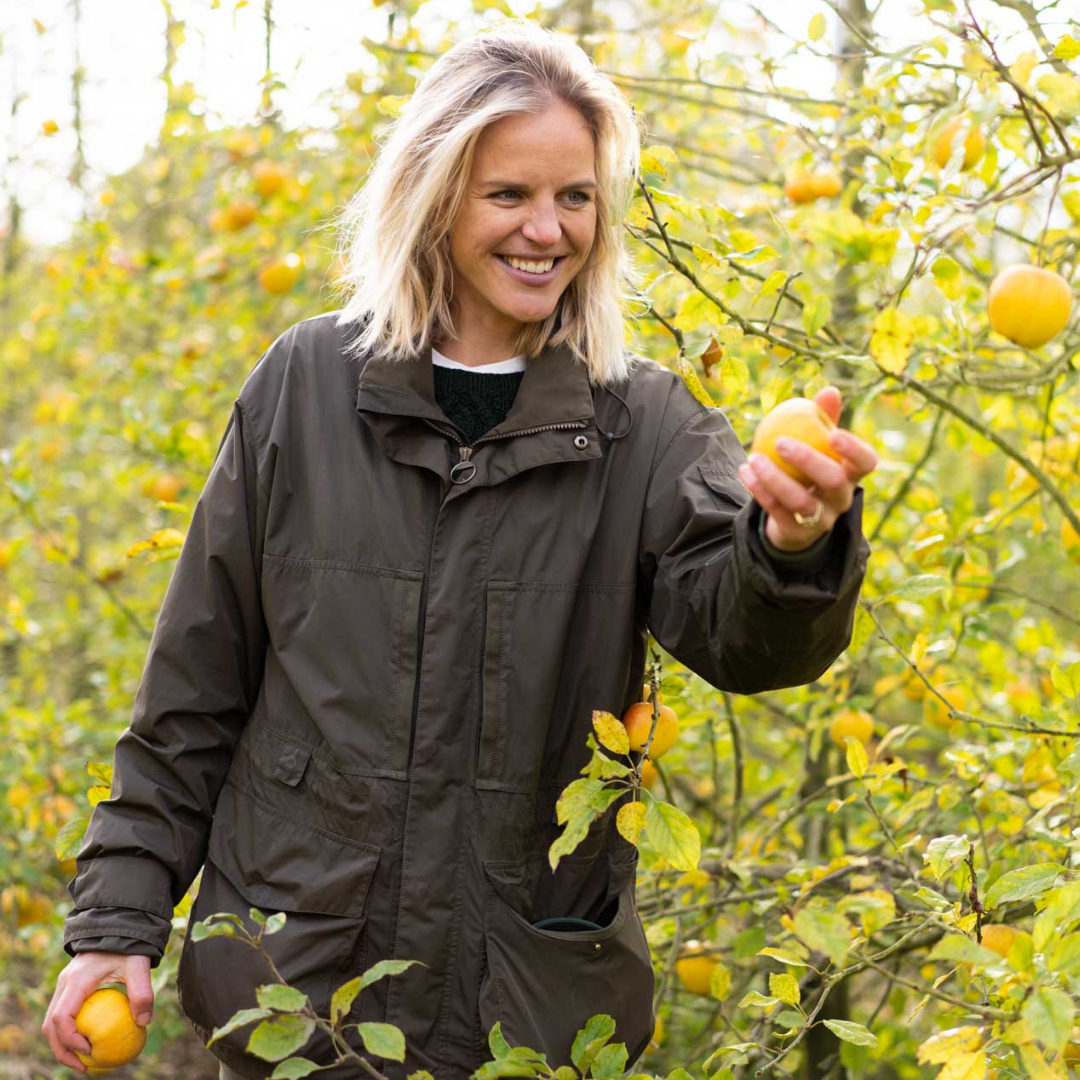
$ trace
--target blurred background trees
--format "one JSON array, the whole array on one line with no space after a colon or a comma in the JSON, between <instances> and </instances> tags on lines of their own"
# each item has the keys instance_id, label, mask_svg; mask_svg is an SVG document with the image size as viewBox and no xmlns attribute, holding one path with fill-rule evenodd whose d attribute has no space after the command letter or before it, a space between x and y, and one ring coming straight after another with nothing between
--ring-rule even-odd
<instances>
[{"instance_id":1,"label":"blurred background trees","mask_svg":"<svg viewBox=\"0 0 1080 1080\"><path fill-rule=\"evenodd\" d=\"M757 420L777 402L833 383L844 395L842 423L878 448L880 467L866 480L863 528L873 549L851 646L814 685L749 697L720 694L665 657L662 699L679 713L680 737L651 782L698 822L704 851L697 871L676 871L645 844L637 895L656 963L660 1028L639 1069L714 1077L1065 1078L1080 1052L1080 894L1076 885L1080 638L1080 305L1073 302L1059 327L1033 300L1007 288L991 324L990 284L1013 263L1053 271L1075 299L1080 230L1080 17L1067 2L916 0L904 5L828 0L803 5L573 1L536 8L395 0L371 6L347 76L324 87L317 118L290 116L289 37L319 42L314 13L281 4L160 3L155 34L137 45L160 56L160 81L128 92L161 99L160 124L137 163L110 175L93 168L93 136L125 118L88 114L89 91L110 72L84 67L83 30L96 5L74 0L41 21L18 9L4 26L8 120L0 222L0 704L5 738L0 746L0 1053L20 1077L60 1074L37 1030L65 956L59 941L75 853L93 803L107 795L112 745L126 723L165 586L239 386L264 349L294 321L335 308L332 218L362 182L380 133L433 59L462 36L516 14L571 34L633 102L649 131L638 196L625 220L628 242L648 277L644 296L627 304L627 343L683 374L701 398L723 408L748 446ZM217 1077L179 1012L171 986L190 896L156 980L159 1002L147 1049L126 1075ZM230 23L236 49L260 56L264 78L238 91L251 102L248 122L231 123L188 71ZM26 224L48 212L42 176L63 159L70 229L46 244ZM36 78L47 62L70 86L66 107L42 117ZM118 36L110 59L123 70L134 47Z\"/></svg>"}]
</instances>

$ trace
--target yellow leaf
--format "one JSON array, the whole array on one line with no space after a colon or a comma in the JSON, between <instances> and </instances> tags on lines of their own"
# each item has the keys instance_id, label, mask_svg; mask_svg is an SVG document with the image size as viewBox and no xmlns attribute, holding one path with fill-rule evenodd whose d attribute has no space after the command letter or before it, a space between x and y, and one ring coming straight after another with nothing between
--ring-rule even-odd
<instances>
[{"instance_id":1,"label":"yellow leaf","mask_svg":"<svg viewBox=\"0 0 1080 1080\"><path fill-rule=\"evenodd\" d=\"M716 407L712 398L702 384L694 366L686 357L680 354L677 363L678 372L695 398L703 404L711 408Z\"/></svg>"},{"instance_id":2,"label":"yellow leaf","mask_svg":"<svg viewBox=\"0 0 1080 1080\"><path fill-rule=\"evenodd\" d=\"M863 778L869 763L865 747L861 741L854 736L845 735L846 749L846 759L849 770L858 778Z\"/></svg>"},{"instance_id":3,"label":"yellow leaf","mask_svg":"<svg viewBox=\"0 0 1080 1080\"><path fill-rule=\"evenodd\" d=\"M646 820L646 807L641 801L634 801L623 805L619 810L616 816L616 827L619 833L629 842L636 845L639 837L645 826Z\"/></svg>"},{"instance_id":4,"label":"yellow leaf","mask_svg":"<svg viewBox=\"0 0 1080 1080\"><path fill-rule=\"evenodd\" d=\"M878 314L872 323L873 329L870 344L870 352L884 370L892 374L901 374L904 370L914 336L914 331L911 318L895 307L888 307Z\"/></svg>"},{"instance_id":5,"label":"yellow leaf","mask_svg":"<svg viewBox=\"0 0 1080 1080\"><path fill-rule=\"evenodd\" d=\"M809 24L808 31L808 36L809 40L814 41L820 40L824 35L826 31L826 21L823 14L819 13L814 15Z\"/></svg>"},{"instance_id":6,"label":"yellow leaf","mask_svg":"<svg viewBox=\"0 0 1080 1080\"><path fill-rule=\"evenodd\" d=\"M723 963L717 962L712 971L710 979L710 995L719 1001L724 1001L730 996L731 988L731 972Z\"/></svg>"},{"instance_id":7,"label":"yellow leaf","mask_svg":"<svg viewBox=\"0 0 1080 1080\"><path fill-rule=\"evenodd\" d=\"M1021 53L1009 68L1010 75L1022 87L1026 86L1032 71L1038 61L1036 54L1033 50L1028 50Z\"/></svg>"},{"instance_id":8,"label":"yellow leaf","mask_svg":"<svg viewBox=\"0 0 1080 1080\"><path fill-rule=\"evenodd\" d=\"M780 401L785 400L790 396L792 385L792 378L790 374L779 374L772 377L761 392L761 398L763 414L769 413Z\"/></svg>"},{"instance_id":9,"label":"yellow leaf","mask_svg":"<svg viewBox=\"0 0 1080 1080\"><path fill-rule=\"evenodd\" d=\"M624 755L629 753L629 736L625 725L612 713L600 710L594 710L592 716L592 723L600 744L614 753Z\"/></svg>"},{"instance_id":10,"label":"yellow leaf","mask_svg":"<svg viewBox=\"0 0 1080 1080\"><path fill-rule=\"evenodd\" d=\"M974 1050L982 1045L984 1028L972 1024L939 1031L927 1039L918 1047L916 1054L919 1064L942 1064L958 1053Z\"/></svg>"},{"instance_id":11,"label":"yellow leaf","mask_svg":"<svg viewBox=\"0 0 1080 1080\"><path fill-rule=\"evenodd\" d=\"M798 981L789 973L769 973L769 986L770 994L787 1004L799 1004L801 997Z\"/></svg>"},{"instance_id":12,"label":"yellow leaf","mask_svg":"<svg viewBox=\"0 0 1080 1080\"><path fill-rule=\"evenodd\" d=\"M980 1050L958 1054L951 1058L939 1074L937 1080L984 1080L987 1069L987 1060L985 1052Z\"/></svg>"},{"instance_id":13,"label":"yellow leaf","mask_svg":"<svg viewBox=\"0 0 1080 1080\"><path fill-rule=\"evenodd\" d=\"M667 170L659 157L649 150L642 150L640 157L640 170L642 174L647 173L658 173L665 179L667 179Z\"/></svg>"}]
</instances>

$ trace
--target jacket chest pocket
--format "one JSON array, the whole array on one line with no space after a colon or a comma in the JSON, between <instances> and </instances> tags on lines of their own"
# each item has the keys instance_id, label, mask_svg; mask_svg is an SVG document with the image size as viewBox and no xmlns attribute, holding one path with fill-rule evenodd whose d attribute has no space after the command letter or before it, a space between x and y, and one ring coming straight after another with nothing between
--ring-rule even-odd
<instances>
[{"instance_id":1,"label":"jacket chest pocket","mask_svg":"<svg viewBox=\"0 0 1080 1080\"><path fill-rule=\"evenodd\" d=\"M619 711L629 677L635 596L635 585L578 582L562 583L491 581L487 582L482 643L481 712L476 752L476 787L516 792L535 792L542 778L551 783L576 779L590 752L586 743L594 710Z\"/></svg>"},{"instance_id":2,"label":"jacket chest pocket","mask_svg":"<svg viewBox=\"0 0 1080 1080\"><path fill-rule=\"evenodd\" d=\"M423 572L326 559L264 554L262 583L264 611L272 646L266 667L266 706L271 726L288 731L305 722L318 728L335 754L337 766L342 773L402 779L407 777Z\"/></svg>"}]
</instances>

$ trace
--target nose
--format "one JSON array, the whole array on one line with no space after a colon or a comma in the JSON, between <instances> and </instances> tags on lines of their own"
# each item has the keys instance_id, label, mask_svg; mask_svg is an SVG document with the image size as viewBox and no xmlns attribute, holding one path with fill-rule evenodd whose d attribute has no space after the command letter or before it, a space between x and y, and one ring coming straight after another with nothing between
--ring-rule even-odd
<instances>
[{"instance_id":1,"label":"nose","mask_svg":"<svg viewBox=\"0 0 1080 1080\"><path fill-rule=\"evenodd\" d=\"M534 208L522 230L523 235L538 247L549 248L558 242L562 233L556 210L553 204L534 204Z\"/></svg>"}]
</instances>

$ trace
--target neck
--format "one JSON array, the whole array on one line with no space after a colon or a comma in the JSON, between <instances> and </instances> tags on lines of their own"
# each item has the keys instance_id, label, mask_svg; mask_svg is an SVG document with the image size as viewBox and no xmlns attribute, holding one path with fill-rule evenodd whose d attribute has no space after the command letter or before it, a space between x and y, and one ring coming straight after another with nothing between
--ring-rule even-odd
<instances>
[{"instance_id":1,"label":"neck","mask_svg":"<svg viewBox=\"0 0 1080 1080\"><path fill-rule=\"evenodd\" d=\"M496 363L518 355L512 351L512 346L505 346L501 349L493 349L489 347L485 349L473 348L459 341L448 343L434 343L434 348L442 355L454 361L470 367L476 367Z\"/></svg>"}]
</instances>

